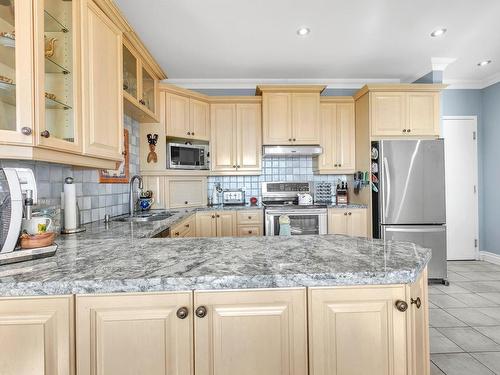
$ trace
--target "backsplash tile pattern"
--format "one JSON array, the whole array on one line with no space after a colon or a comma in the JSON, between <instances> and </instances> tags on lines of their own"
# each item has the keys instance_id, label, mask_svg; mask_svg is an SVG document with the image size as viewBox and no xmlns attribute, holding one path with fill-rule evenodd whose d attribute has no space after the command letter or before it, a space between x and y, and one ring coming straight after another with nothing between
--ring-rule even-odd
<instances>
[{"instance_id":1,"label":"backsplash tile pattern","mask_svg":"<svg viewBox=\"0 0 500 375\"><path fill-rule=\"evenodd\" d=\"M129 184L99 184L99 174L97 169L88 169L44 162L16 160L0 160L0 167L16 167L29 168L34 170L37 186L39 201L36 210L46 207L60 209L60 198L65 177L73 177L76 185L77 200L81 211L81 222L86 223L103 219L106 213L112 216L128 213L128 198ZM124 120L125 129L129 130L130 176L139 173L139 123L125 115Z\"/></svg>"},{"instance_id":2,"label":"backsplash tile pattern","mask_svg":"<svg viewBox=\"0 0 500 375\"><path fill-rule=\"evenodd\" d=\"M255 176L214 176L208 177L208 195L210 198L215 184L220 183L223 189L234 189L245 188L247 203L251 197L258 197L260 200L261 192L261 183L275 181L297 181L328 182L337 183L338 180L346 181L346 175L315 175L312 168L313 160L311 156L303 156L299 157L267 157L262 159L262 174Z\"/></svg>"}]
</instances>

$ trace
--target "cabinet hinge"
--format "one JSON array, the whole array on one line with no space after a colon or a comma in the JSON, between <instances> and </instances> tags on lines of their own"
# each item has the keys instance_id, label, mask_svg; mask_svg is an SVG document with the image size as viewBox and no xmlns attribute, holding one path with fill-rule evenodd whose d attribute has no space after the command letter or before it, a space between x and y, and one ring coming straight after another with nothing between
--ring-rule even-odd
<instances>
[{"instance_id":1,"label":"cabinet hinge","mask_svg":"<svg viewBox=\"0 0 500 375\"><path fill-rule=\"evenodd\" d=\"M477 193L477 187L478 186L474 185L474 193Z\"/></svg>"},{"instance_id":2,"label":"cabinet hinge","mask_svg":"<svg viewBox=\"0 0 500 375\"><path fill-rule=\"evenodd\" d=\"M473 140L477 140L475 139L477 138L476 131L473 131Z\"/></svg>"},{"instance_id":3,"label":"cabinet hinge","mask_svg":"<svg viewBox=\"0 0 500 375\"><path fill-rule=\"evenodd\" d=\"M474 239L474 248L477 248L478 246L478 239Z\"/></svg>"}]
</instances>

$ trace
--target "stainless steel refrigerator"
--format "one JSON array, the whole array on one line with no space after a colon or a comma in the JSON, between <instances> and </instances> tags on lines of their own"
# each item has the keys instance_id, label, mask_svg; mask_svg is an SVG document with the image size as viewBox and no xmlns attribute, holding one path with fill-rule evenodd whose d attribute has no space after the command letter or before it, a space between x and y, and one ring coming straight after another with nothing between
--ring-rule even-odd
<instances>
[{"instance_id":1,"label":"stainless steel refrigerator","mask_svg":"<svg viewBox=\"0 0 500 375\"><path fill-rule=\"evenodd\" d=\"M374 237L389 240L409 241L432 249L432 258L428 267L428 278L447 283L446 244L445 178L444 149L443 139L437 140L386 140L372 143L372 171L378 178L378 192L373 191L373 231Z\"/></svg>"}]
</instances>

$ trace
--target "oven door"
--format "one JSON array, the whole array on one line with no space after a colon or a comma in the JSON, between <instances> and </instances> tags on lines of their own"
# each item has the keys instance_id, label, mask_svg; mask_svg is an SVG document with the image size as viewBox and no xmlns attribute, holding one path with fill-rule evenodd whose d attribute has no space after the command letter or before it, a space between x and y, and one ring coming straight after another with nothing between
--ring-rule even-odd
<instances>
[{"instance_id":1,"label":"oven door","mask_svg":"<svg viewBox=\"0 0 500 375\"><path fill-rule=\"evenodd\" d=\"M279 217L282 215L286 215L290 218L291 235L318 235L327 233L327 214L326 210L307 210L285 210L281 211L275 210L268 212L266 210L266 236L272 236L279 235L280 224L279 223Z\"/></svg>"},{"instance_id":2,"label":"oven door","mask_svg":"<svg viewBox=\"0 0 500 375\"><path fill-rule=\"evenodd\" d=\"M168 151L167 155L168 161L168 168L175 169L208 169L207 157L206 152L206 147L202 146L198 146L170 143L168 146Z\"/></svg>"}]
</instances>

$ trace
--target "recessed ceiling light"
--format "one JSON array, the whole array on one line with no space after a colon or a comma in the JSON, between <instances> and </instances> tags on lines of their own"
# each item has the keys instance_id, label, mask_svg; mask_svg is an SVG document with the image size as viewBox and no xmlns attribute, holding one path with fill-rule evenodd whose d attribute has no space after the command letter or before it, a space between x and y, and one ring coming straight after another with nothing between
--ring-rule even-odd
<instances>
[{"instance_id":1,"label":"recessed ceiling light","mask_svg":"<svg viewBox=\"0 0 500 375\"><path fill-rule=\"evenodd\" d=\"M431 37L438 37L442 36L446 33L447 29L445 28L439 28L430 33Z\"/></svg>"},{"instance_id":2,"label":"recessed ceiling light","mask_svg":"<svg viewBox=\"0 0 500 375\"><path fill-rule=\"evenodd\" d=\"M486 60L479 62L477 65L481 67L481 66L485 66L491 63L493 61L491 60Z\"/></svg>"},{"instance_id":3,"label":"recessed ceiling light","mask_svg":"<svg viewBox=\"0 0 500 375\"><path fill-rule=\"evenodd\" d=\"M300 36L305 36L309 34L310 33L310 29L306 27L301 27L297 30L297 34Z\"/></svg>"}]
</instances>

